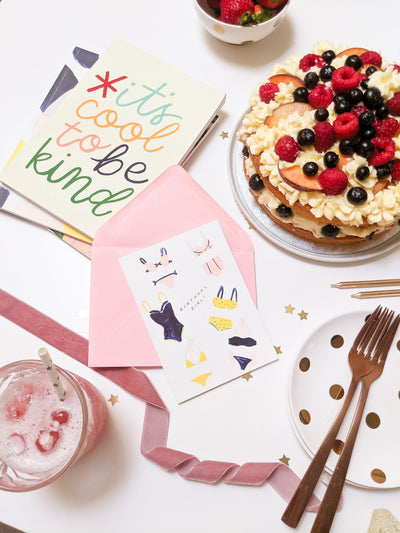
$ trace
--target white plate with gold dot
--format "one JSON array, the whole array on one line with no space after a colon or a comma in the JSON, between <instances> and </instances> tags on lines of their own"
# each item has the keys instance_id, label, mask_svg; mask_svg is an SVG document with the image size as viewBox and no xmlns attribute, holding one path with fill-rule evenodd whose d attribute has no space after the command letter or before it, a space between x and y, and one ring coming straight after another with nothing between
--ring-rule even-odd
<instances>
[{"instance_id":1,"label":"white plate with gold dot","mask_svg":"<svg viewBox=\"0 0 400 533\"><path fill-rule=\"evenodd\" d=\"M307 452L312 456L316 453L340 408L351 379L351 372L348 362L348 352L368 313L359 311L339 316L330 320L317 329L304 343L295 360L289 377L288 390L290 415L297 436ZM400 487L400 327L389 352L383 375L372 384L351 459L346 481L354 485L369 488L391 488ZM360 390L358 387L354 398L326 465L326 470L329 474L333 472L352 420Z\"/></svg>"}]
</instances>

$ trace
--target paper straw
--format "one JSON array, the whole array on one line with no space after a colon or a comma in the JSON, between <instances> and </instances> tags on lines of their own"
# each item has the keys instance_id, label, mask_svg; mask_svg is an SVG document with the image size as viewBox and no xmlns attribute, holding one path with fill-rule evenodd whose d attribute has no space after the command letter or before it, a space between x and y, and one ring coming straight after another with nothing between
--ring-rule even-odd
<instances>
[{"instance_id":1,"label":"paper straw","mask_svg":"<svg viewBox=\"0 0 400 533\"><path fill-rule=\"evenodd\" d=\"M379 290L375 291L368 291L355 293L351 295L351 297L361 299L373 298L384 297L400 297L400 290Z\"/></svg>"},{"instance_id":2,"label":"paper straw","mask_svg":"<svg viewBox=\"0 0 400 533\"><path fill-rule=\"evenodd\" d=\"M383 279L381 280L373 280L345 281L332 284L331 283L331 287L343 289L348 288L366 288L370 287L391 286L395 286L400 285L400 279Z\"/></svg>"},{"instance_id":3,"label":"paper straw","mask_svg":"<svg viewBox=\"0 0 400 533\"><path fill-rule=\"evenodd\" d=\"M65 400L65 390L61 382L58 374L56 369L46 348L43 347L39 349L38 353L45 367L47 373L58 396L61 402Z\"/></svg>"}]
</instances>

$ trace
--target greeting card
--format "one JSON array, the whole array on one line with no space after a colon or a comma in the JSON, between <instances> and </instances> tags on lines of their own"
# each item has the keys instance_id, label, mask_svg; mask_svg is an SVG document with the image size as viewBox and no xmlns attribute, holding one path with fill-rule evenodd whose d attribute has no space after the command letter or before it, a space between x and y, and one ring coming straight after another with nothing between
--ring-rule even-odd
<instances>
[{"instance_id":1,"label":"greeting card","mask_svg":"<svg viewBox=\"0 0 400 533\"><path fill-rule=\"evenodd\" d=\"M115 41L64 99L60 105L37 131L0 176L0 181L92 239L97 229L137 196L170 165L180 163L184 160L213 121L225 98L225 94L122 41Z\"/></svg>"},{"instance_id":2,"label":"greeting card","mask_svg":"<svg viewBox=\"0 0 400 533\"><path fill-rule=\"evenodd\" d=\"M218 222L214 221L121 258L120 263L144 322L155 347L172 389L179 403L203 393L264 365L276 359L272 344Z\"/></svg>"}]
</instances>

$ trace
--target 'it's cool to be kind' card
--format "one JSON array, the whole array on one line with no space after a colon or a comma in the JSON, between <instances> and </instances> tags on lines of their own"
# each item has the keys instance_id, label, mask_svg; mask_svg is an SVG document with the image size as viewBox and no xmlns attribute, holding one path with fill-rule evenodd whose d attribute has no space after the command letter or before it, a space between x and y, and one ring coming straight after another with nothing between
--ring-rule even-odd
<instances>
[{"instance_id":1,"label":"'it's cool to be kind' card","mask_svg":"<svg viewBox=\"0 0 400 533\"><path fill-rule=\"evenodd\" d=\"M121 258L120 262L142 316L178 403L183 402L267 364L276 359L273 346L218 222L215 221Z\"/></svg>"},{"instance_id":2,"label":"'it's cool to be kind' card","mask_svg":"<svg viewBox=\"0 0 400 533\"><path fill-rule=\"evenodd\" d=\"M90 238L94 237L96 230L134 198L171 165L181 163L188 155L213 121L225 98L225 94L122 41L115 41L100 57L37 131L0 176L1 182Z\"/></svg>"}]
</instances>

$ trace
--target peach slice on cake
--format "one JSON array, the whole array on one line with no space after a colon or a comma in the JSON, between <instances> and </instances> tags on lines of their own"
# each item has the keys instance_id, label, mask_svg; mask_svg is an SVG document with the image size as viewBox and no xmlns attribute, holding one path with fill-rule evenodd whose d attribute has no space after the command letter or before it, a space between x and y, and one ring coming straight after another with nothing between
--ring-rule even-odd
<instances>
[{"instance_id":1,"label":"peach slice on cake","mask_svg":"<svg viewBox=\"0 0 400 533\"><path fill-rule=\"evenodd\" d=\"M311 177L306 176L302 170L301 166L296 165L285 168L281 168L278 164L278 170L280 175L285 182L297 189L302 191L313 192L322 192L323 189L318 180L317 176Z\"/></svg>"},{"instance_id":2,"label":"peach slice on cake","mask_svg":"<svg viewBox=\"0 0 400 533\"><path fill-rule=\"evenodd\" d=\"M366 52L368 52L368 50L364 48L359 48L353 47L355 48L351 48L344 50L336 55L338 57L348 56L355 55L361 56L360 55Z\"/></svg>"},{"instance_id":3,"label":"peach slice on cake","mask_svg":"<svg viewBox=\"0 0 400 533\"><path fill-rule=\"evenodd\" d=\"M292 103L283 104L275 109L265 120L265 124L269 127L273 127L277 126L282 119L287 120L289 116L296 112L302 117L306 111L313 110L313 108L310 104L306 103L298 102L290 102Z\"/></svg>"},{"instance_id":4,"label":"peach slice on cake","mask_svg":"<svg viewBox=\"0 0 400 533\"><path fill-rule=\"evenodd\" d=\"M389 185L389 181L387 180L381 180L376 182L372 190L373 194L375 195L379 192L383 190Z\"/></svg>"},{"instance_id":5,"label":"peach slice on cake","mask_svg":"<svg viewBox=\"0 0 400 533\"><path fill-rule=\"evenodd\" d=\"M288 85L289 83L293 83L296 88L299 87L305 87L305 85L302 79L296 76L295 76L288 74L278 74L270 77L269 80L270 83L274 83L278 85L280 83L284 83Z\"/></svg>"}]
</instances>

